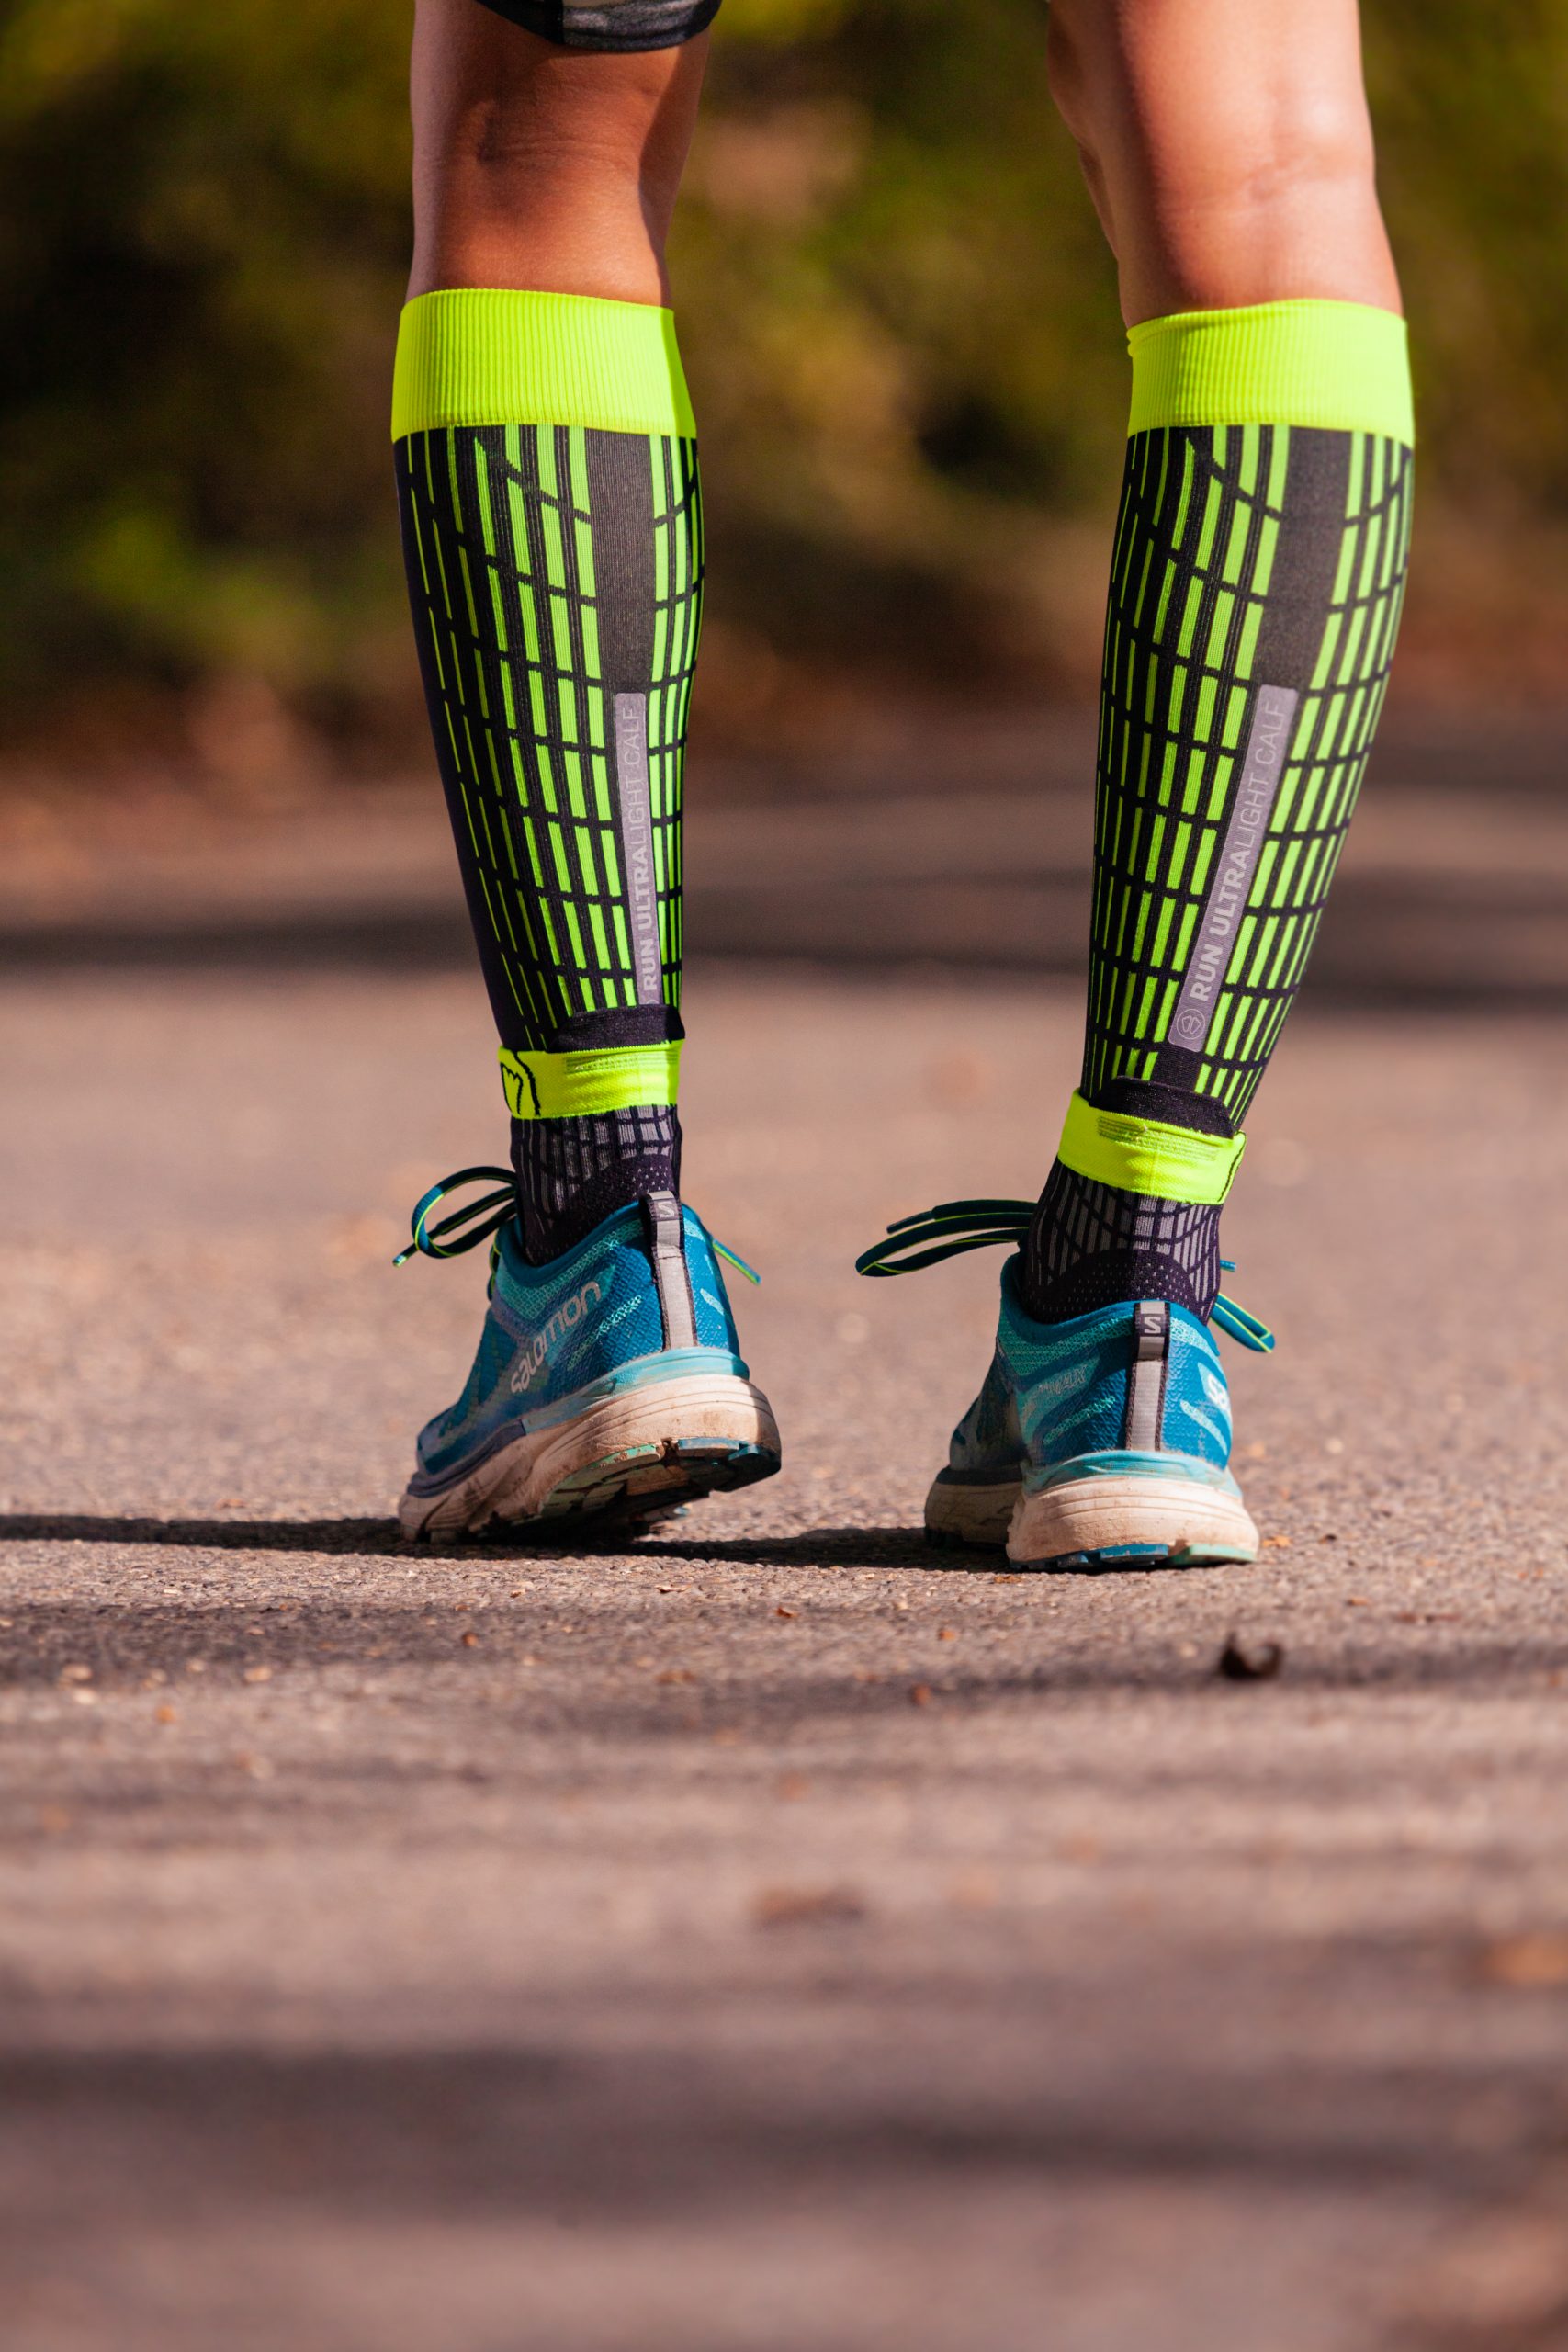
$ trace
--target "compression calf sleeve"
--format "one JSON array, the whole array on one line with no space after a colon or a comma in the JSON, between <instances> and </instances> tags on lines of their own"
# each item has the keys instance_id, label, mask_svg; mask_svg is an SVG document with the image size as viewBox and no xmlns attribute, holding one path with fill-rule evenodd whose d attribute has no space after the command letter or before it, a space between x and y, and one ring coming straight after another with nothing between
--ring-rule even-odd
<instances>
[{"instance_id":1,"label":"compression calf sleeve","mask_svg":"<svg viewBox=\"0 0 1568 2352\"><path fill-rule=\"evenodd\" d=\"M1303 973L1373 738L1394 642L1407 558L1413 435L1404 322L1392 313L1348 303L1294 300L1153 321L1132 330L1134 388L1125 475L1114 548L1102 677L1088 1022L1082 1080L1025 1246L1022 1288L1032 1313L1057 1320L1119 1300L1165 1296L1206 1316L1219 1284L1218 1213L1240 1155L1239 1128Z\"/></svg>"},{"instance_id":2,"label":"compression calf sleeve","mask_svg":"<svg viewBox=\"0 0 1568 2352\"><path fill-rule=\"evenodd\" d=\"M527 1251L536 1261L558 1254L618 1204L678 1188L682 788L685 727L702 603L702 536L694 425L670 314L655 308L557 294L457 289L418 297L403 311L395 378L393 427L406 567L428 707L475 936L498 1031Z\"/></svg>"}]
</instances>

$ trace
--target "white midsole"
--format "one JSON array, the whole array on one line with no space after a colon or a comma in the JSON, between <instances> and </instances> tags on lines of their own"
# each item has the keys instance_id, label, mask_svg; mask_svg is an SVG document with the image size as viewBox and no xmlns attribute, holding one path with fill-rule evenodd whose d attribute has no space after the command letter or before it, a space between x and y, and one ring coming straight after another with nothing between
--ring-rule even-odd
<instances>
[{"instance_id":1,"label":"white midsole","mask_svg":"<svg viewBox=\"0 0 1568 2352\"><path fill-rule=\"evenodd\" d=\"M938 1479L931 1487L925 1505L925 1523L929 1532L978 1546L1003 1547L1021 1489L1018 1478L994 1484L964 1484Z\"/></svg>"},{"instance_id":2,"label":"white midsole","mask_svg":"<svg viewBox=\"0 0 1568 2352\"><path fill-rule=\"evenodd\" d=\"M479 1529L492 1520L523 1521L536 1517L554 1490L574 1475L609 1458L640 1450L713 1441L757 1445L777 1453L781 1442L772 1409L761 1390L732 1374L696 1374L654 1383L602 1399L570 1419L517 1438L491 1454L457 1485L434 1497L405 1492L398 1514L405 1536L451 1534ZM680 1486L682 1474L654 1463L630 1476L632 1488Z\"/></svg>"},{"instance_id":3,"label":"white midsole","mask_svg":"<svg viewBox=\"0 0 1568 2352\"><path fill-rule=\"evenodd\" d=\"M1239 1561L1255 1557L1258 1545L1258 1530L1240 1499L1198 1480L1113 1474L1078 1479L1020 1497L1007 1536L1007 1555L1016 1562L1042 1561L1125 1545L1162 1549L1170 1553L1218 1553Z\"/></svg>"}]
</instances>

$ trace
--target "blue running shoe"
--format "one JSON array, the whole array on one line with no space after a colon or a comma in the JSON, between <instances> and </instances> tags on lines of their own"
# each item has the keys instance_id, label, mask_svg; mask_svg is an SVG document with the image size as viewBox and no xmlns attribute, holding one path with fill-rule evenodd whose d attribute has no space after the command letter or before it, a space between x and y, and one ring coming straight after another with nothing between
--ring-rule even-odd
<instances>
[{"instance_id":1,"label":"blue running shoe","mask_svg":"<svg viewBox=\"0 0 1568 2352\"><path fill-rule=\"evenodd\" d=\"M1028 1317L1018 1296L1016 1255L1003 1267L998 1348L980 1394L953 1435L949 1462L934 1481L926 1504L926 1529L936 1540L1002 1546L1019 1567L1090 1570L1251 1561L1259 1539L1230 1472L1231 1411L1224 1373L1210 1329L1183 1306L1163 1301L1125 1302L1055 1324ZM889 1227L888 1238L856 1261L863 1274L907 1273L967 1250L1023 1240L1033 1204L1008 1200L950 1203ZM1211 1319L1243 1345L1265 1352L1274 1345L1268 1329L1222 1295Z\"/></svg>"},{"instance_id":2,"label":"blue running shoe","mask_svg":"<svg viewBox=\"0 0 1568 2352\"><path fill-rule=\"evenodd\" d=\"M451 1537L494 1525L519 1529L604 1513L645 1521L698 1496L758 1481L780 1468L780 1442L771 1407L748 1377L719 1267L721 1256L756 1280L671 1193L656 1194L610 1215L576 1246L543 1266L525 1261L511 1171L482 1167L460 1171L427 1192L413 1214L413 1241L399 1257L453 1255L493 1236L490 1306L472 1370L460 1398L420 1433L417 1467L399 1509L406 1536ZM502 1188L432 1226L430 1214L450 1191L490 1179Z\"/></svg>"}]
</instances>

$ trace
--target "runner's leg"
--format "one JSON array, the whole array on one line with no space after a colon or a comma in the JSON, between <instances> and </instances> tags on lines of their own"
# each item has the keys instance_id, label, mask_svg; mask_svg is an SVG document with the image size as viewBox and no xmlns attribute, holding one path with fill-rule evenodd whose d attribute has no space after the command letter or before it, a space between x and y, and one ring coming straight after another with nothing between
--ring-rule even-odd
<instances>
[{"instance_id":1,"label":"runner's leg","mask_svg":"<svg viewBox=\"0 0 1568 2352\"><path fill-rule=\"evenodd\" d=\"M1250 1560L1259 1540L1232 1476L1228 1384L1211 1323L1248 1345L1272 1344L1259 1326L1219 1298L1219 1215L1241 1154L1240 1124L1300 981L1371 741L1398 620L1408 532L1411 429L1403 321L1376 201L1353 0L1053 0L1053 81L1118 261L1134 362L1133 407L1106 631L1096 815L1096 873L1083 1076L1020 1257L1004 1267L996 1357L927 1499L927 1524L935 1535L998 1544L1024 1566L1096 1569ZM867 1254L868 1271L893 1271L1023 1228L1007 1203L960 1204Z\"/></svg>"},{"instance_id":2,"label":"runner's leg","mask_svg":"<svg viewBox=\"0 0 1568 2352\"><path fill-rule=\"evenodd\" d=\"M494 1235L489 1304L473 1367L458 1398L423 1430L399 1517L410 1535L445 1535L617 1511L634 1519L778 1469L778 1430L740 1355L716 1244L677 1195L682 760L703 576L693 423L665 296L663 245L696 104L710 0L419 0L413 70L417 252L398 349L393 424L410 591L437 752L501 1048L516 1175L462 1209L442 1211L448 1193L507 1171L470 1169L433 1187L415 1209L413 1248L442 1256Z\"/></svg>"},{"instance_id":3,"label":"runner's leg","mask_svg":"<svg viewBox=\"0 0 1568 2352\"><path fill-rule=\"evenodd\" d=\"M684 733L700 612L703 545L694 430L666 297L663 246L696 111L706 40L678 38L712 7L630 0L611 10L531 5L505 10L556 30L548 40L470 0L419 0L413 53L416 245L399 349L394 427L409 582L432 721L468 898L501 1042L528 1257L551 1259L623 1203L679 1192L680 806ZM676 43L645 50L580 46L610 17L621 30Z\"/></svg>"},{"instance_id":4,"label":"runner's leg","mask_svg":"<svg viewBox=\"0 0 1568 2352\"><path fill-rule=\"evenodd\" d=\"M1103 673L1088 1027L1081 1084L1030 1234L1022 1289L1031 1314L1053 1321L1117 1300L1167 1298L1205 1317L1219 1285L1218 1210L1239 1156L1232 1146L1303 973L1378 719L1400 608L1408 535L1412 430L1398 287L1377 204L1354 0L1054 0L1053 83L1116 256L1134 360L1133 413L1111 581Z\"/></svg>"}]
</instances>

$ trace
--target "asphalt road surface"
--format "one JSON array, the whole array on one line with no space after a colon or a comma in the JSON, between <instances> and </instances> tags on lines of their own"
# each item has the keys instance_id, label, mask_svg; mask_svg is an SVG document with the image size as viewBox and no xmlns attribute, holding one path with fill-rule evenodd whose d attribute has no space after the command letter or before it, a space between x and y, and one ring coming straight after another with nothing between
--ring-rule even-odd
<instances>
[{"instance_id":1,"label":"asphalt road surface","mask_svg":"<svg viewBox=\"0 0 1568 2352\"><path fill-rule=\"evenodd\" d=\"M988 1354L996 1267L975 1257L901 1283L857 1283L850 1261L891 1216L958 1193L1033 1190L1077 1061L1076 1004L1042 982L697 971L688 992L689 1192L766 1281L739 1302L745 1346L785 1430L786 1473L626 1552L404 1549L389 1515L418 1423L456 1390L482 1308L479 1264L388 1266L423 1183L503 1144L488 1031L475 984L446 972L14 974L3 986L6 1364L0 1621L0 2305L6 2352L1557 2352L1568 2340L1568 1546L1564 1545L1568 1052L1556 1012L1308 1009L1286 1036L1227 1227L1239 1296L1280 1328L1278 1359L1235 1361L1240 1464L1267 1544L1255 1569L1026 1579L922 1545L922 1488ZM1215 1672L1228 1635L1283 1650L1272 1679Z\"/></svg>"}]
</instances>

